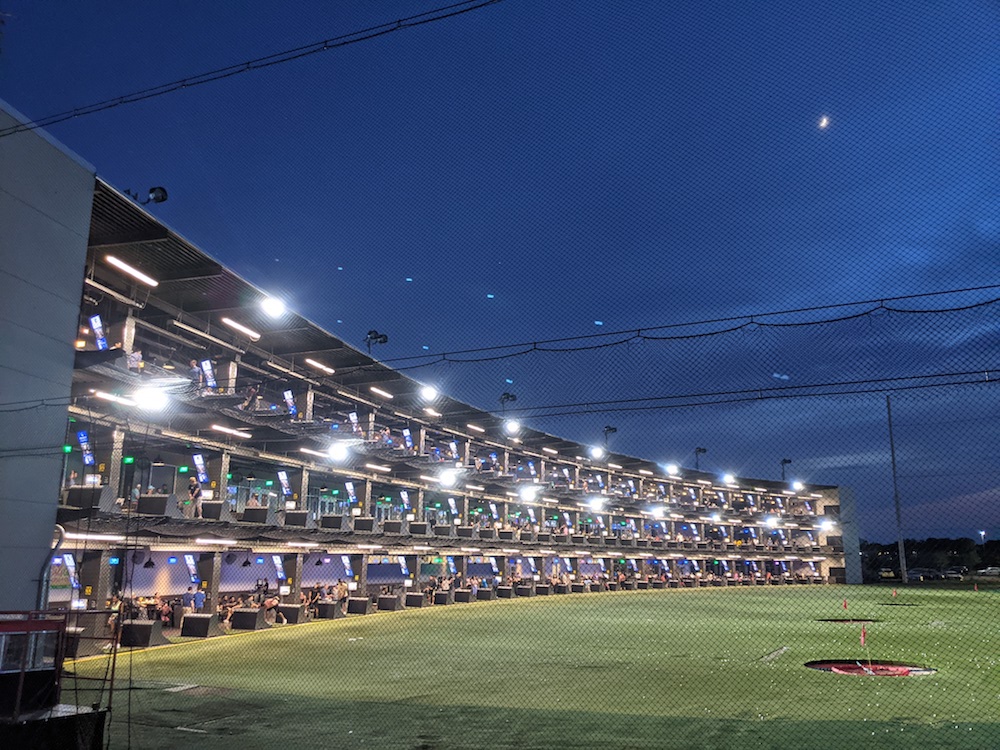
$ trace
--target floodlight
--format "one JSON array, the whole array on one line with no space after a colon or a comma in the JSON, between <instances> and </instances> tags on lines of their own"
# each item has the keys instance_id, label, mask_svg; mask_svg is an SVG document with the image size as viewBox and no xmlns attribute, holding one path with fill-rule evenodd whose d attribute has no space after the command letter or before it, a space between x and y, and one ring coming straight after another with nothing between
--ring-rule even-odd
<instances>
[{"instance_id":1,"label":"floodlight","mask_svg":"<svg viewBox=\"0 0 1000 750\"><path fill-rule=\"evenodd\" d=\"M510 435L515 435L520 431L521 427L520 423L516 420L510 419L512 420L507 420L504 424L504 430Z\"/></svg>"},{"instance_id":2,"label":"floodlight","mask_svg":"<svg viewBox=\"0 0 1000 750\"><path fill-rule=\"evenodd\" d=\"M346 460L349 455L348 447L343 443L332 443L328 450L327 454L331 460L340 462Z\"/></svg>"},{"instance_id":3,"label":"floodlight","mask_svg":"<svg viewBox=\"0 0 1000 750\"><path fill-rule=\"evenodd\" d=\"M592 446L589 450L589 454L592 459L597 460L603 457L605 453L604 449L598 446Z\"/></svg>"},{"instance_id":4,"label":"floodlight","mask_svg":"<svg viewBox=\"0 0 1000 750\"><path fill-rule=\"evenodd\" d=\"M432 401L436 400L439 395L437 389L429 385L425 385L420 389L420 393L421 397L426 401Z\"/></svg>"},{"instance_id":5,"label":"floodlight","mask_svg":"<svg viewBox=\"0 0 1000 750\"><path fill-rule=\"evenodd\" d=\"M274 297L268 297L261 302L261 307L268 316L272 318L277 318L283 315L286 311L286 307L283 301Z\"/></svg>"},{"instance_id":6,"label":"floodlight","mask_svg":"<svg viewBox=\"0 0 1000 750\"><path fill-rule=\"evenodd\" d=\"M675 464L666 464L665 469L666 473L670 476L679 476L680 472L679 467Z\"/></svg>"},{"instance_id":7,"label":"floodlight","mask_svg":"<svg viewBox=\"0 0 1000 750\"><path fill-rule=\"evenodd\" d=\"M458 477L456 472L452 470L442 471L439 477L439 480L442 486L449 487L454 486Z\"/></svg>"},{"instance_id":8,"label":"floodlight","mask_svg":"<svg viewBox=\"0 0 1000 750\"><path fill-rule=\"evenodd\" d=\"M538 495L539 489L536 485L525 485L518 490L518 494L521 500L528 502L534 501Z\"/></svg>"},{"instance_id":9,"label":"floodlight","mask_svg":"<svg viewBox=\"0 0 1000 750\"><path fill-rule=\"evenodd\" d=\"M794 481L792 484L792 488L796 491L801 491L805 488L805 484L800 481Z\"/></svg>"},{"instance_id":10,"label":"floodlight","mask_svg":"<svg viewBox=\"0 0 1000 750\"><path fill-rule=\"evenodd\" d=\"M723 477L723 482L726 484L735 484L736 480L735 476L727 473Z\"/></svg>"},{"instance_id":11,"label":"floodlight","mask_svg":"<svg viewBox=\"0 0 1000 750\"><path fill-rule=\"evenodd\" d=\"M140 408L149 411L160 411L165 408L169 400L167 394L162 390L155 388L143 388L133 394L133 398Z\"/></svg>"}]
</instances>

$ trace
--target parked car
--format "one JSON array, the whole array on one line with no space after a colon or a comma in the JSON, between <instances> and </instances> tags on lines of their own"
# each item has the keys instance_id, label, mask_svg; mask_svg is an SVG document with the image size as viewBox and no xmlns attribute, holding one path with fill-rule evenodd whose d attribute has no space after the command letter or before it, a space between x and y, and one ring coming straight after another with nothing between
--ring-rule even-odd
<instances>
[{"instance_id":1,"label":"parked car","mask_svg":"<svg viewBox=\"0 0 1000 750\"><path fill-rule=\"evenodd\" d=\"M954 567L953 568L949 568L944 571L943 570L944 578L950 580L956 580L961 581L964 577L962 568Z\"/></svg>"},{"instance_id":2,"label":"parked car","mask_svg":"<svg viewBox=\"0 0 1000 750\"><path fill-rule=\"evenodd\" d=\"M928 568L913 568L907 571L909 579L926 581L943 579L944 577L942 573L936 570Z\"/></svg>"},{"instance_id":3,"label":"parked car","mask_svg":"<svg viewBox=\"0 0 1000 750\"><path fill-rule=\"evenodd\" d=\"M1000 567L995 566L991 566L977 571L977 575L986 576L1000 576Z\"/></svg>"},{"instance_id":4,"label":"parked car","mask_svg":"<svg viewBox=\"0 0 1000 750\"><path fill-rule=\"evenodd\" d=\"M896 572L890 568L881 568L878 573L878 577L881 579L891 579L896 577Z\"/></svg>"}]
</instances>

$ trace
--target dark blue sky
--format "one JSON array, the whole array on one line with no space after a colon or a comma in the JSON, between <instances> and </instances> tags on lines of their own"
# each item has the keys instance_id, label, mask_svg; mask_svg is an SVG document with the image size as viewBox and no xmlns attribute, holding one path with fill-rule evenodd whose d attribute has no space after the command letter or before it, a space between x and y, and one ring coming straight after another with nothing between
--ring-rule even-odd
<instances>
[{"instance_id":1,"label":"dark blue sky","mask_svg":"<svg viewBox=\"0 0 1000 750\"><path fill-rule=\"evenodd\" d=\"M509 0L473 13L54 126L49 130L121 189L165 185L171 197L153 213L216 257L357 347L370 327L390 333L383 358L634 328L998 283L1000 164L1000 11L994 2L626 3ZM640 343L575 355L535 355L492 363L427 367L412 373L488 409L501 391L514 389L522 407L550 414L554 404L861 379L995 367L995 311L977 317L880 321L788 331L767 330L677 344ZM209 4L187 2L92 4L8 0L0 50L0 96L30 117L39 117L433 8L436 3L382 2ZM599 440L603 424L619 426L611 448L692 465L694 445L711 446L703 466L773 477L783 456L805 479L855 486L867 537L892 533L884 397L856 395L749 405L537 418L527 423L580 440ZM995 511L1000 474L981 471L1000 447L978 434L1000 409L990 387L900 394L899 422L911 432L900 447L909 533L973 534L981 526L1000 532ZM975 295L914 305L948 307L984 297ZM925 504L950 502L948 514Z\"/></svg>"}]
</instances>

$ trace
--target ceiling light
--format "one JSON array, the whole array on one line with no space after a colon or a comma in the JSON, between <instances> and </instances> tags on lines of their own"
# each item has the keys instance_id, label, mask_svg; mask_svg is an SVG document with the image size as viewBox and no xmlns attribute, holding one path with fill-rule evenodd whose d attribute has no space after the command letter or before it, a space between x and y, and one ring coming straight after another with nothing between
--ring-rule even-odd
<instances>
[{"instance_id":1,"label":"ceiling light","mask_svg":"<svg viewBox=\"0 0 1000 750\"><path fill-rule=\"evenodd\" d=\"M229 343L218 338L199 329L176 320L171 320L171 324L176 327L205 339L223 347L241 354L245 353L243 350Z\"/></svg>"},{"instance_id":2,"label":"ceiling light","mask_svg":"<svg viewBox=\"0 0 1000 750\"><path fill-rule=\"evenodd\" d=\"M214 424L212 424L211 429L240 438L248 439L252 438L252 434L242 431Z\"/></svg>"},{"instance_id":3,"label":"ceiling light","mask_svg":"<svg viewBox=\"0 0 1000 750\"><path fill-rule=\"evenodd\" d=\"M480 433L484 433L487 431L483 427L473 424L467 424L467 428L473 431Z\"/></svg>"},{"instance_id":4,"label":"ceiling light","mask_svg":"<svg viewBox=\"0 0 1000 750\"><path fill-rule=\"evenodd\" d=\"M436 400L439 395L437 389L429 385L421 386L420 394L423 399L427 401L432 401Z\"/></svg>"},{"instance_id":5,"label":"ceiling light","mask_svg":"<svg viewBox=\"0 0 1000 750\"><path fill-rule=\"evenodd\" d=\"M205 545L224 545L229 546L237 544L237 541L233 539L223 539L201 538L196 538L194 543Z\"/></svg>"},{"instance_id":6,"label":"ceiling light","mask_svg":"<svg viewBox=\"0 0 1000 750\"><path fill-rule=\"evenodd\" d=\"M329 375L335 374L335 369L310 358L306 358L305 362L313 367L322 371Z\"/></svg>"},{"instance_id":7,"label":"ceiling light","mask_svg":"<svg viewBox=\"0 0 1000 750\"><path fill-rule=\"evenodd\" d=\"M679 467L675 464L669 464L665 466L666 473L670 476L678 476L680 473Z\"/></svg>"},{"instance_id":8,"label":"ceiling light","mask_svg":"<svg viewBox=\"0 0 1000 750\"><path fill-rule=\"evenodd\" d=\"M604 455L604 449L598 446L592 446L589 450L589 454L591 458L596 460L602 458Z\"/></svg>"},{"instance_id":9,"label":"ceiling light","mask_svg":"<svg viewBox=\"0 0 1000 750\"><path fill-rule=\"evenodd\" d=\"M108 255L106 261L134 278L151 287L158 287L158 281L149 276L114 256Z\"/></svg>"},{"instance_id":10,"label":"ceiling light","mask_svg":"<svg viewBox=\"0 0 1000 750\"><path fill-rule=\"evenodd\" d=\"M365 467L371 470L386 473L391 473L391 468L387 466L380 465L369 463L365 463Z\"/></svg>"},{"instance_id":11,"label":"ceiling light","mask_svg":"<svg viewBox=\"0 0 1000 750\"><path fill-rule=\"evenodd\" d=\"M425 407L424 412L430 416L436 418L442 416L441 413L429 407Z\"/></svg>"},{"instance_id":12,"label":"ceiling light","mask_svg":"<svg viewBox=\"0 0 1000 750\"><path fill-rule=\"evenodd\" d=\"M96 398L127 406L136 406L137 402L128 398L123 397L101 391L94 390L92 393Z\"/></svg>"},{"instance_id":13,"label":"ceiling light","mask_svg":"<svg viewBox=\"0 0 1000 750\"><path fill-rule=\"evenodd\" d=\"M122 535L110 534L103 534L97 533L93 534L72 532L66 532L65 537L70 540L89 541L124 542L126 538Z\"/></svg>"},{"instance_id":14,"label":"ceiling light","mask_svg":"<svg viewBox=\"0 0 1000 750\"><path fill-rule=\"evenodd\" d=\"M796 481L792 483L792 488L796 491L801 491L806 488L804 484L800 481Z\"/></svg>"},{"instance_id":15,"label":"ceiling light","mask_svg":"<svg viewBox=\"0 0 1000 750\"><path fill-rule=\"evenodd\" d=\"M641 474L647 476L653 476L653 472L645 469L639 469L639 474Z\"/></svg>"},{"instance_id":16,"label":"ceiling light","mask_svg":"<svg viewBox=\"0 0 1000 750\"><path fill-rule=\"evenodd\" d=\"M75 341L74 345L76 349L81 350L85 348L87 344L86 340L79 339Z\"/></svg>"},{"instance_id":17,"label":"ceiling light","mask_svg":"<svg viewBox=\"0 0 1000 750\"><path fill-rule=\"evenodd\" d=\"M261 334L228 317L223 317L221 320L222 323L244 334L252 340L256 342L261 338Z\"/></svg>"},{"instance_id":18,"label":"ceiling light","mask_svg":"<svg viewBox=\"0 0 1000 750\"><path fill-rule=\"evenodd\" d=\"M162 390L155 388L143 388L133 394L134 399L139 407L145 410L152 411L160 411L167 406L169 400L167 394Z\"/></svg>"},{"instance_id":19,"label":"ceiling light","mask_svg":"<svg viewBox=\"0 0 1000 750\"><path fill-rule=\"evenodd\" d=\"M458 477L456 471L448 470L441 473L439 480L442 485L446 487L452 487L456 482Z\"/></svg>"},{"instance_id":20,"label":"ceiling light","mask_svg":"<svg viewBox=\"0 0 1000 750\"><path fill-rule=\"evenodd\" d=\"M527 502L531 502L535 500L540 489L534 485L525 485L518 490L518 494L521 500Z\"/></svg>"},{"instance_id":21,"label":"ceiling light","mask_svg":"<svg viewBox=\"0 0 1000 750\"><path fill-rule=\"evenodd\" d=\"M329 448L327 454L330 459L336 461L343 461L347 459L349 455L349 451L347 445L340 443L333 443Z\"/></svg>"},{"instance_id":22,"label":"ceiling light","mask_svg":"<svg viewBox=\"0 0 1000 750\"><path fill-rule=\"evenodd\" d=\"M370 386L370 391L384 398L391 399L395 397L390 393L375 386Z\"/></svg>"},{"instance_id":23,"label":"ceiling light","mask_svg":"<svg viewBox=\"0 0 1000 750\"><path fill-rule=\"evenodd\" d=\"M288 542L287 546L291 547L306 548L314 548L319 546L318 543L312 542Z\"/></svg>"},{"instance_id":24,"label":"ceiling light","mask_svg":"<svg viewBox=\"0 0 1000 750\"><path fill-rule=\"evenodd\" d=\"M616 469L620 470L623 469L623 466L613 463L608 462L608 466L609 468Z\"/></svg>"},{"instance_id":25,"label":"ceiling light","mask_svg":"<svg viewBox=\"0 0 1000 750\"><path fill-rule=\"evenodd\" d=\"M736 480L735 476L731 474L725 474L723 477L723 482L726 484L735 484Z\"/></svg>"},{"instance_id":26,"label":"ceiling light","mask_svg":"<svg viewBox=\"0 0 1000 750\"><path fill-rule=\"evenodd\" d=\"M558 455L558 451L554 449L547 447L543 447L542 450L547 453L551 455Z\"/></svg>"},{"instance_id":27,"label":"ceiling light","mask_svg":"<svg viewBox=\"0 0 1000 750\"><path fill-rule=\"evenodd\" d=\"M299 449L301 453L323 458L327 458L329 454L325 453L304 447Z\"/></svg>"},{"instance_id":28,"label":"ceiling light","mask_svg":"<svg viewBox=\"0 0 1000 750\"><path fill-rule=\"evenodd\" d=\"M261 303L261 307L268 316L272 318L277 318L283 315L286 311L286 307L283 301L277 298L271 297L267 297Z\"/></svg>"},{"instance_id":29,"label":"ceiling light","mask_svg":"<svg viewBox=\"0 0 1000 750\"><path fill-rule=\"evenodd\" d=\"M515 435L520 431L521 427L520 423L516 420L510 419L512 420L507 420L504 424L504 428L508 435Z\"/></svg>"}]
</instances>

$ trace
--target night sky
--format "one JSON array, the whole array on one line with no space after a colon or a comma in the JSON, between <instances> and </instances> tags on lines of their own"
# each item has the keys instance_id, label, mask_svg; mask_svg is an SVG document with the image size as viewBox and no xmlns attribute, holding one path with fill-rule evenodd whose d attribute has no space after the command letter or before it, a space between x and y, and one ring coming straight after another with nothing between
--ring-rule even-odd
<instances>
[{"instance_id":1,"label":"night sky","mask_svg":"<svg viewBox=\"0 0 1000 750\"><path fill-rule=\"evenodd\" d=\"M580 441L602 443L604 425L614 425L610 449L693 467L695 446L705 446L702 469L777 479L783 457L795 479L854 487L864 538L887 539L895 534L884 393L873 393L872 381L898 377L892 403L907 536L1000 534L1000 447L995 428L1000 402L990 379L937 374L996 371L997 303L945 315L871 311L873 304L767 318L764 313L1000 284L1000 6L988 0L940 2L539 2L507 0L473 12L52 126L49 131L121 190L165 185L171 198L151 212L204 250L357 348L372 327L391 337L373 353L451 394L496 412L502 391L517 393L516 412L528 425ZM241 3L85 3L6 0L0 7L0 98L33 119L439 7L434 2ZM470 364L411 358L451 351L668 326L649 335L682 337L559 353L506 349L462 356L489 360ZM886 303L910 310L956 308L1000 297L993 289ZM755 322L814 323L795 327L703 322L752 315ZM578 349L630 338L607 335L552 346Z\"/></svg>"}]
</instances>

